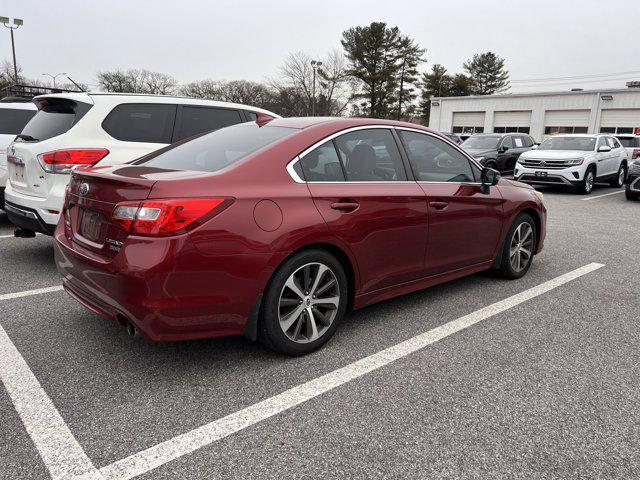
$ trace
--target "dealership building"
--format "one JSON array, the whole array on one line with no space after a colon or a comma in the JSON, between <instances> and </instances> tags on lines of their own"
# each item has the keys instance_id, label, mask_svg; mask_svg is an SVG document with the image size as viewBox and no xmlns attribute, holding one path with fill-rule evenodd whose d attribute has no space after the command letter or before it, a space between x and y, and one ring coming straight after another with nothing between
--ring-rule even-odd
<instances>
[{"instance_id":1,"label":"dealership building","mask_svg":"<svg viewBox=\"0 0 640 480\"><path fill-rule=\"evenodd\" d=\"M429 127L442 132L452 132L465 135L476 133L496 133L515 132L528 133L538 141L543 140L546 136L561 133L640 133L640 88L635 87L639 82L632 82L626 89L577 90L562 92L500 94L496 95L457 97L436 97L431 99L431 107Z\"/></svg>"}]
</instances>

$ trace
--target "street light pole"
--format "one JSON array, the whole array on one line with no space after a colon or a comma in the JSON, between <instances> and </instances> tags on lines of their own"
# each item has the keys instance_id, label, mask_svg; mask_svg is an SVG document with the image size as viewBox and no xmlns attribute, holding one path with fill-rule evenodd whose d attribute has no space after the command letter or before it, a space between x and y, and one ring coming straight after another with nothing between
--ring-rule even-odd
<instances>
[{"instance_id":1,"label":"street light pole","mask_svg":"<svg viewBox=\"0 0 640 480\"><path fill-rule=\"evenodd\" d=\"M66 75L66 72L62 72L55 75L54 75L47 73L42 73L43 76L48 76L52 78L53 83L53 87L55 90L56 86L56 78L61 75Z\"/></svg>"},{"instance_id":2,"label":"street light pole","mask_svg":"<svg viewBox=\"0 0 640 480\"><path fill-rule=\"evenodd\" d=\"M312 116L315 116L316 94L316 70L322 65L321 61L312 60L311 65L313 70L312 93Z\"/></svg>"},{"instance_id":3,"label":"street light pole","mask_svg":"<svg viewBox=\"0 0 640 480\"><path fill-rule=\"evenodd\" d=\"M19 82L18 77L18 73L16 57L15 50L14 31L24 24L22 19L14 18L12 24L9 24L9 17L0 17L0 21L5 27L10 29L13 59L14 71L14 79L16 84Z\"/></svg>"}]
</instances>

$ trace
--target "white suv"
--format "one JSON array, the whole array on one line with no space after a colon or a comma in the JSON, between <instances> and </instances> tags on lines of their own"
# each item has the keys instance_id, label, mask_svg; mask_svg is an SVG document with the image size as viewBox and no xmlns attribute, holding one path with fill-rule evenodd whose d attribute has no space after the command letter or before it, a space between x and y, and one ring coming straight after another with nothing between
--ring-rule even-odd
<instances>
[{"instance_id":1,"label":"white suv","mask_svg":"<svg viewBox=\"0 0 640 480\"><path fill-rule=\"evenodd\" d=\"M8 178L5 194L6 200L5 210L11 222L18 227L16 236L31 237L37 232L52 235L58 222L70 171L78 166L97 165L111 165L125 163L172 143L200 133L239 123L256 120L260 117L274 118L279 116L263 109L237 104L177 97L132 94L70 93L39 96L33 99L39 110L7 150Z\"/></svg>"},{"instance_id":2,"label":"white suv","mask_svg":"<svg viewBox=\"0 0 640 480\"><path fill-rule=\"evenodd\" d=\"M36 107L32 102L18 98L12 97L8 97L0 100L0 209L4 209L4 194L7 177L7 165L6 156L7 148L37 111Z\"/></svg>"},{"instance_id":3,"label":"white suv","mask_svg":"<svg viewBox=\"0 0 640 480\"><path fill-rule=\"evenodd\" d=\"M524 153L519 158L514 174L514 178L519 181L535 185L564 185L577 188L581 193L591 193L595 182L609 182L612 187L620 187L624 184L627 168L627 155L625 150L617 139L609 135L596 134L592 135L585 134L575 135L558 135L545 139L538 148Z\"/></svg>"}]
</instances>

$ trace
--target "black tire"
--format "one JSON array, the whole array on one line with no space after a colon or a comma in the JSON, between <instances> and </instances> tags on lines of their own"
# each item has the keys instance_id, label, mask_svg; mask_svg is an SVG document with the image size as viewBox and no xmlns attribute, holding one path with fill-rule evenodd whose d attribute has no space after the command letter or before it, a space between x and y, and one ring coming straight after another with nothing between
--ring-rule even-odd
<instances>
[{"instance_id":1,"label":"black tire","mask_svg":"<svg viewBox=\"0 0 640 480\"><path fill-rule=\"evenodd\" d=\"M501 171L497 163L498 162L492 161L494 160L489 160L483 165L487 168L490 168L496 170L500 172Z\"/></svg>"},{"instance_id":2,"label":"black tire","mask_svg":"<svg viewBox=\"0 0 640 480\"><path fill-rule=\"evenodd\" d=\"M579 193L586 194L590 194L595 184L596 178L595 168L589 167L585 173L584 178L580 184L577 189L578 189ZM589 176L592 176L590 181Z\"/></svg>"},{"instance_id":3,"label":"black tire","mask_svg":"<svg viewBox=\"0 0 640 480\"><path fill-rule=\"evenodd\" d=\"M259 324L259 340L267 347L278 352L294 356L304 355L313 352L323 345L332 337L342 320L345 314L349 292L347 279L343 268L339 261L327 251L320 249L310 249L295 254L289 258L276 270L267 287L264 297ZM308 341L301 338L306 343L301 343L290 338L291 333L285 333L280 323L281 295L284 296L285 283L303 267L310 264L321 264L329 268L334 277L339 298L337 309L329 326L318 324L325 328L321 335L313 341ZM304 328L308 328L309 317L305 317L306 321ZM303 321L302 316L299 322Z\"/></svg>"},{"instance_id":4,"label":"black tire","mask_svg":"<svg viewBox=\"0 0 640 480\"><path fill-rule=\"evenodd\" d=\"M632 201L636 201L640 200L640 193L635 192L631 191L628 187L625 190L625 195L626 199Z\"/></svg>"},{"instance_id":5,"label":"black tire","mask_svg":"<svg viewBox=\"0 0 640 480\"><path fill-rule=\"evenodd\" d=\"M502 247L500 265L497 271L501 277L509 279L517 279L523 277L528 271L531 265L537 245L537 232L536 225L533 219L529 214L522 213L517 216L508 232ZM523 268L517 270L512 264L510 255L515 232L522 224L527 224L531 230L531 243L529 247L530 254Z\"/></svg>"},{"instance_id":6,"label":"black tire","mask_svg":"<svg viewBox=\"0 0 640 480\"><path fill-rule=\"evenodd\" d=\"M621 164L615 178L611 180L610 185L611 187L615 188L619 188L623 186L624 185L624 181L626 177L626 166L623 164Z\"/></svg>"}]
</instances>

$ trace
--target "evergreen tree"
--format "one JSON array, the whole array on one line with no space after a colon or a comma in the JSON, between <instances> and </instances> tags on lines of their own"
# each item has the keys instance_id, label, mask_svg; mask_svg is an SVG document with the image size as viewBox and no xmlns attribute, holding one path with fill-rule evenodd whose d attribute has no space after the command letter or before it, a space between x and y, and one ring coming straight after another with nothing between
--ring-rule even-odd
<instances>
[{"instance_id":1,"label":"evergreen tree","mask_svg":"<svg viewBox=\"0 0 640 480\"><path fill-rule=\"evenodd\" d=\"M426 60L423 57L426 49L421 49L414 40L407 36L402 36L398 43L399 65L400 70L399 75L399 86L397 94L398 100L397 115L397 119L400 120L404 114L412 114L415 108L414 102L417 96L415 88L418 83L418 65Z\"/></svg>"},{"instance_id":2,"label":"evergreen tree","mask_svg":"<svg viewBox=\"0 0 640 480\"><path fill-rule=\"evenodd\" d=\"M472 79L474 84L474 93L480 95L487 95L503 91L507 89L509 84L509 72L504 68L505 60L490 52L480 54L476 54L462 66Z\"/></svg>"},{"instance_id":3,"label":"evergreen tree","mask_svg":"<svg viewBox=\"0 0 640 480\"><path fill-rule=\"evenodd\" d=\"M462 74L455 74L451 79L450 89L449 92L449 96L468 96L474 94L474 84L473 79L469 76Z\"/></svg>"},{"instance_id":4,"label":"evergreen tree","mask_svg":"<svg viewBox=\"0 0 640 480\"><path fill-rule=\"evenodd\" d=\"M353 27L343 32L342 43L349 65L348 74L358 79L364 87L353 95L353 99L360 99L360 109L366 112L368 116L376 118L386 118L391 116L392 110L396 103L396 96L399 80L399 66L400 54L399 49L402 37L397 27L390 28L383 22L373 22L369 26L359 27Z\"/></svg>"},{"instance_id":5,"label":"evergreen tree","mask_svg":"<svg viewBox=\"0 0 640 480\"><path fill-rule=\"evenodd\" d=\"M420 113L425 122L428 123L432 97L445 97L451 95L453 78L447 72L446 68L439 64L434 64L430 72L423 73L421 79L421 98L419 104Z\"/></svg>"}]
</instances>

